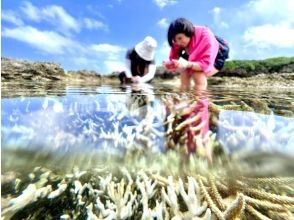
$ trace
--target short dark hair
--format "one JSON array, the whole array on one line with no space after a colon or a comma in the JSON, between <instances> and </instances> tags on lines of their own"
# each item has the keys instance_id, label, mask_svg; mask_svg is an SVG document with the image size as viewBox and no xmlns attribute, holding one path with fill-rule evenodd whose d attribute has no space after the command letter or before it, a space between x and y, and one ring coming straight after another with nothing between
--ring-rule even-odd
<instances>
[{"instance_id":1,"label":"short dark hair","mask_svg":"<svg viewBox=\"0 0 294 220\"><path fill-rule=\"evenodd\" d=\"M127 53L127 58L131 60L131 72L133 76L134 76L138 75L142 77L144 73L145 68L149 66L153 61L148 61L140 57L136 51L134 47L132 50ZM138 71L139 68L139 73Z\"/></svg>"},{"instance_id":2,"label":"short dark hair","mask_svg":"<svg viewBox=\"0 0 294 220\"><path fill-rule=\"evenodd\" d=\"M170 25L168 29L168 42L171 47L173 45L173 41L176 35L180 33L182 33L186 35L188 37L192 37L194 30L194 26L191 21L188 20L184 18L177 18L177 19L173 21Z\"/></svg>"}]
</instances>

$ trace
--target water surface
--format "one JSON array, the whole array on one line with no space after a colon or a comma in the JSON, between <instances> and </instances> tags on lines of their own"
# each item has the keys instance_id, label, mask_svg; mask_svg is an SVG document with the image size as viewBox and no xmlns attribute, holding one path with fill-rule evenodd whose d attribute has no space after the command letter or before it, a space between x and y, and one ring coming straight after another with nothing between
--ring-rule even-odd
<instances>
[{"instance_id":1,"label":"water surface","mask_svg":"<svg viewBox=\"0 0 294 220\"><path fill-rule=\"evenodd\" d=\"M175 88L157 85L123 86L112 85L94 86L66 86L59 88L52 86L45 87L28 84L10 91L7 87L2 90L2 119L1 123L2 164L5 170L9 170L16 165L22 166L30 165L32 159L41 165L51 164L59 158L63 158L59 165L63 162L69 163L71 157L78 158L83 164L85 159L97 154L110 154L123 155L127 149L147 149L151 151L164 153L168 147L166 137L166 120L170 113L166 100L173 100L175 108L183 108L188 105L189 101L201 99L208 103L206 107L210 117L214 116L218 123L207 122L209 131L215 134L216 140L227 155L251 155L257 153L278 153L282 155L294 155L294 117L293 106L294 94L290 92L271 92L267 91L253 92L238 89L230 90L223 88L211 88L203 94L196 94L192 91L184 93ZM220 107L217 114L207 108L212 105ZM25 154L24 158L18 157Z\"/></svg>"},{"instance_id":2,"label":"water surface","mask_svg":"<svg viewBox=\"0 0 294 220\"><path fill-rule=\"evenodd\" d=\"M5 83L2 87L1 112L1 194L2 216L7 219L123 219L166 219L186 215L186 219L198 218L215 219L223 219L230 207L244 209L239 213L240 219L254 219L254 212L272 219L292 219L293 211L288 205L294 204L293 196L294 118L294 92L284 91L249 90L245 87L240 89L230 89L219 87L210 87L208 91L198 92L190 91L182 92L177 88L160 84L123 86L113 85L44 84L45 83ZM229 202L226 210L206 206L212 199L216 203L221 200ZM220 193L215 199L213 194L215 190ZM252 212L251 204L257 211ZM172 204L170 198L177 204Z\"/></svg>"}]
</instances>

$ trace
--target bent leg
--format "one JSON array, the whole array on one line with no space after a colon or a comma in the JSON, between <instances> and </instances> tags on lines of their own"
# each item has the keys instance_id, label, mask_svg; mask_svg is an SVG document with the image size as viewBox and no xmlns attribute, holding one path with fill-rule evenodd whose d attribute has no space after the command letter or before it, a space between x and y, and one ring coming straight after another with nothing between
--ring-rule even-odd
<instances>
[{"instance_id":1,"label":"bent leg","mask_svg":"<svg viewBox=\"0 0 294 220\"><path fill-rule=\"evenodd\" d=\"M205 73L201 72L197 72L192 75L192 77L194 82L194 86L195 90L199 91L206 90L207 86L207 77Z\"/></svg>"},{"instance_id":2,"label":"bent leg","mask_svg":"<svg viewBox=\"0 0 294 220\"><path fill-rule=\"evenodd\" d=\"M211 71L205 75L210 76L212 76L216 74L216 73L220 71L213 66Z\"/></svg>"},{"instance_id":3,"label":"bent leg","mask_svg":"<svg viewBox=\"0 0 294 220\"><path fill-rule=\"evenodd\" d=\"M190 80L191 76L187 73L185 72L181 72L180 78L181 80L181 89L184 90L188 90L190 87Z\"/></svg>"},{"instance_id":4,"label":"bent leg","mask_svg":"<svg viewBox=\"0 0 294 220\"><path fill-rule=\"evenodd\" d=\"M218 72L218 71L214 66L211 71L208 73L200 72L196 72L192 74L192 77L194 82L194 86L196 90L206 90L207 88L207 77L212 76Z\"/></svg>"}]
</instances>

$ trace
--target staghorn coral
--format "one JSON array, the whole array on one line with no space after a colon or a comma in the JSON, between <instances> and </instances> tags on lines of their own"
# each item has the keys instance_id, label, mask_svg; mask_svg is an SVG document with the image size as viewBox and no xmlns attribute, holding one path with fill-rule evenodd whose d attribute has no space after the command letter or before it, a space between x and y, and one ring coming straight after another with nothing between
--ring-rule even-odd
<instances>
[{"instance_id":1,"label":"staghorn coral","mask_svg":"<svg viewBox=\"0 0 294 220\"><path fill-rule=\"evenodd\" d=\"M58 171L38 167L26 176L18 176L17 181L7 180L5 184L11 184L15 189L8 193L2 192L2 198L9 200L8 206L1 211L4 218L20 218L39 219L45 216L49 218L76 219L150 219L154 218L161 219L254 219L293 219L293 178L289 177L257 178L232 175L221 169L216 171L210 166L221 167L227 163L215 157L212 164L207 162L209 155L205 150L214 148L210 146L217 145L211 137L207 143L203 135L200 143L198 138L193 140L197 145L196 155L189 155L180 148L186 144L189 137L182 135L188 126L192 132L201 130L201 123L190 126L200 117L196 113L187 118L181 117L187 113L182 109L174 108L170 105L171 112L167 118L169 140L175 151L169 151L165 154L154 154L150 155L143 149L135 151L128 150L121 161L126 169L117 169L122 164L111 161L105 161L106 166L89 169L84 171L74 168L70 173L64 174ZM151 120L142 122L138 128L144 136L130 136L131 132L126 130L129 146L134 138L149 148L153 145L147 142L150 135L162 136L158 131L151 129L154 117L149 110ZM119 135L117 124L114 124L114 131L101 132L102 137L115 140ZM181 108L181 100L178 100L179 105ZM212 145L200 146L208 143ZM193 106L193 101L188 104ZM250 109L244 103L245 108Z\"/></svg>"},{"instance_id":2,"label":"staghorn coral","mask_svg":"<svg viewBox=\"0 0 294 220\"><path fill-rule=\"evenodd\" d=\"M150 159L143 157L144 147L151 148L158 147L157 140L164 135L164 131L157 126L156 116L158 112L150 110L148 105L140 109L140 104L134 101L131 109L132 115L138 117L143 111L144 118L135 118L133 127L129 126L120 127L118 122L128 116L128 111L123 104L107 101L107 111L113 112L109 117L111 129L106 129L105 122L97 125L88 120L91 112L84 117L76 117L79 125L87 125L84 135L88 135L95 141L102 139L106 148L113 146L117 148L130 149L143 147L142 151L132 152L120 161L125 162L126 170L116 170L120 163L106 162L107 167L100 167L84 171L74 170L66 174L56 170L47 170L39 167L27 176L18 176L16 181L11 180L6 182L8 187L11 183L13 190L1 192L3 197L11 202L3 211L4 217L42 219L45 215L54 219L60 218L67 219L117 219L121 218L148 219L154 218L161 219L184 218L207 219L219 217L221 219L245 218L250 219L258 218L263 219L293 219L293 178L276 177L266 178L243 177L235 176L231 178L231 173L213 170L210 166L219 167L224 166L226 162L220 163L213 147L209 147L206 142L205 135L197 139L191 139L188 133L194 134L202 129L204 123L197 123L200 115L192 111L188 118L184 109L194 104L198 99L173 94L170 98L171 102L169 107L170 113L167 117L167 128L168 146L176 151L169 151L164 155L148 155ZM225 109L231 109L269 114L273 111L278 112L269 104L260 98L255 102L237 97L218 102ZM271 137L285 139L282 134L291 134L292 130L284 130L280 133L273 131L269 136L267 131L259 131L260 137ZM179 150L189 142L197 145L196 155L186 155L184 149ZM213 163L206 163L209 156L209 149L213 149ZM213 146L217 144L212 134L208 134ZM234 137L244 139L242 132L237 132ZM242 126L237 125L233 130L242 131ZM90 159L86 158L81 164L85 166ZM217 117L213 119L217 124ZM252 169L247 169L248 174ZM179 155L186 160L181 159Z\"/></svg>"},{"instance_id":3,"label":"staghorn coral","mask_svg":"<svg viewBox=\"0 0 294 220\"><path fill-rule=\"evenodd\" d=\"M184 100L171 101L170 98L165 98L164 101L167 107L166 128L166 143L167 148L172 149L180 148L184 149L188 153L195 153L200 156L205 158L211 162L212 160L213 149L217 144L215 140L215 136L209 131L209 125L210 121L209 116L209 103L207 97L195 97L192 99L187 100L183 99Z\"/></svg>"},{"instance_id":4,"label":"staghorn coral","mask_svg":"<svg viewBox=\"0 0 294 220\"><path fill-rule=\"evenodd\" d=\"M224 100L224 105L217 105L211 102L207 103L207 107L209 112L209 119L204 119L205 112L203 110L205 105L200 106L203 101L208 100L205 96L188 96L187 94L184 96L175 95L173 96L169 95L162 98L167 108L166 129L166 145L168 149L185 148L187 153L194 152L212 162L213 154L217 152L221 145L225 146L224 150L228 153L234 152L243 153L245 148L248 151L253 151L258 148L261 151L274 151L291 150L290 146L293 141L290 134L293 133L293 126L291 126L291 120L273 115L274 109L271 109L265 100L253 98L248 98L241 100L236 99ZM224 133L223 136L218 136L220 143L215 140L213 134L204 127L209 125L212 130L217 126L218 131ZM285 147L276 148L280 143ZM222 113L222 120L219 120Z\"/></svg>"},{"instance_id":5,"label":"staghorn coral","mask_svg":"<svg viewBox=\"0 0 294 220\"><path fill-rule=\"evenodd\" d=\"M218 130L218 140L223 147L226 153L244 155L244 153L255 152L288 152L293 153L292 149L293 141L292 135L294 130L293 123L293 118L289 118L275 115L273 113L276 109L271 109L266 101L254 98L248 99L239 101L238 105L235 101L230 100L231 103L222 105L217 105L213 103L208 104L211 115L210 120L211 126L216 126Z\"/></svg>"},{"instance_id":6,"label":"staghorn coral","mask_svg":"<svg viewBox=\"0 0 294 220\"><path fill-rule=\"evenodd\" d=\"M22 218L39 219L45 215L52 218L71 219L83 218L92 219L150 219L154 218L161 219L240 219L244 218L251 219L293 219L294 200L290 192L282 186L288 185L290 189L294 187L294 177L257 178L238 176L230 176L224 171L207 170L205 166L197 166L197 174L188 175L180 172L170 175L165 167L160 170L148 169L142 170L140 164L132 161L133 169L116 167L116 171L108 168L95 168L81 172L76 168L71 172L63 175L53 170L42 168L33 170L34 179L19 176L23 184L19 190L8 194L2 193L2 197L10 199L9 206L2 210L2 218ZM271 182L276 188L268 188ZM278 189L279 195L273 191ZM195 166L190 163L185 166ZM12 180L9 184L14 184ZM196 157L190 160L196 160Z\"/></svg>"}]
</instances>

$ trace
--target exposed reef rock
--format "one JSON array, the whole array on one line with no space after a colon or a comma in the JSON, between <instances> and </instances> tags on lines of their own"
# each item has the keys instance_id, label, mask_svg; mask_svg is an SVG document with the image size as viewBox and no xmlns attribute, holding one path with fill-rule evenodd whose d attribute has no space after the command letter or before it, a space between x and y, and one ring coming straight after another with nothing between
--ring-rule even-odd
<instances>
[{"instance_id":1,"label":"exposed reef rock","mask_svg":"<svg viewBox=\"0 0 294 220\"><path fill-rule=\"evenodd\" d=\"M100 81L101 75L93 71L82 70L80 71L70 71L66 72L59 64L48 62L35 62L23 60L19 60L1 57L1 78L2 82L11 82L11 81L15 82L20 81L43 82L66 81L70 80L95 81Z\"/></svg>"}]
</instances>

